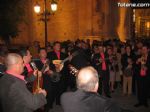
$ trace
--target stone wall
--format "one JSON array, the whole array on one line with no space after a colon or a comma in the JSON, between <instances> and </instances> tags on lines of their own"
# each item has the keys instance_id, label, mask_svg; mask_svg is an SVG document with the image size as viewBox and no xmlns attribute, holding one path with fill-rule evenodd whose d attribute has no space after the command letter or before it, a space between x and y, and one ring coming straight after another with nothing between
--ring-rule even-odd
<instances>
[{"instance_id":1,"label":"stone wall","mask_svg":"<svg viewBox=\"0 0 150 112\"><path fill-rule=\"evenodd\" d=\"M52 42L53 41L59 41L68 40L66 39L74 40L78 38L85 38L90 36L90 38L95 36L101 38L107 39L108 38L118 38L117 29L117 28L119 24L119 15L121 10L118 8L116 0L59 0L58 5L58 9L55 13L55 14L50 16L49 18L48 25L48 41ZM28 7L27 11L28 19L28 24L22 24L21 28L23 27L22 33L18 36L22 38L18 38L13 41L15 43L19 43L28 44L36 40L40 42L43 47L44 43L44 39L45 35L44 30L44 23L41 21L39 21L40 17L34 12L33 8L37 0L28 0ZM44 0L38 0L38 1L41 6L41 10L43 11ZM50 10L50 6L47 2L47 6ZM128 22L127 26L130 26ZM129 29L129 27L125 28ZM130 21L129 18L128 21ZM48 0L46 1L49 2Z\"/></svg>"}]
</instances>

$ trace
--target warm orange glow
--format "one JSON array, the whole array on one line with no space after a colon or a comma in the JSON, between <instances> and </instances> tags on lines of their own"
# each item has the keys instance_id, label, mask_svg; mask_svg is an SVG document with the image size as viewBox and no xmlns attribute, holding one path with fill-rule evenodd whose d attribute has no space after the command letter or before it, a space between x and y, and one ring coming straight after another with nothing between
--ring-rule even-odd
<instances>
[{"instance_id":1,"label":"warm orange glow","mask_svg":"<svg viewBox=\"0 0 150 112\"><path fill-rule=\"evenodd\" d=\"M119 16L120 22L119 20L119 25L117 29L117 31L120 41L125 42L126 42L127 35L126 32L125 21L127 10L127 8L121 7L120 9ZM128 0L120 0L120 1L128 3L130 1Z\"/></svg>"},{"instance_id":2,"label":"warm orange glow","mask_svg":"<svg viewBox=\"0 0 150 112\"><path fill-rule=\"evenodd\" d=\"M119 19L120 17L120 22L118 27L117 30L118 35L120 39L120 41L125 42L126 40L126 30L124 24L125 26L125 18L126 10L127 9L123 8L121 9L120 10L120 15Z\"/></svg>"},{"instance_id":3,"label":"warm orange glow","mask_svg":"<svg viewBox=\"0 0 150 112\"><path fill-rule=\"evenodd\" d=\"M150 26L150 22L146 22L146 26L149 30Z\"/></svg>"}]
</instances>

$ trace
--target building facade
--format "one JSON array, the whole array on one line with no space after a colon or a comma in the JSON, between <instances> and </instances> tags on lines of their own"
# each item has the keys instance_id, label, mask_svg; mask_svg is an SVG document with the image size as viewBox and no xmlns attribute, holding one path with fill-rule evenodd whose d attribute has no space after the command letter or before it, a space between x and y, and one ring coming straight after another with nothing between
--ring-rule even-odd
<instances>
[{"instance_id":1,"label":"building facade","mask_svg":"<svg viewBox=\"0 0 150 112\"><path fill-rule=\"evenodd\" d=\"M48 27L48 40L49 42L58 41L70 40L74 40L78 38L85 39L104 39L115 38L119 38L123 41L128 38L131 38L131 9L129 8L118 7L118 2L129 2L129 0L75 0L59 0L58 3L58 9L55 13L55 14L49 16ZM44 9L44 0L27 0L27 5L26 14L28 18L26 24L21 24L20 27L21 32L19 36L11 41L14 43L19 44L27 44L27 45L34 41L40 41L40 42L43 47L45 39L44 37L45 35L44 26L44 22L40 21L40 16L35 13L33 9L33 8L37 1L40 4L42 12ZM47 1L47 5L48 9L50 9L50 5L48 0Z\"/></svg>"}]
</instances>

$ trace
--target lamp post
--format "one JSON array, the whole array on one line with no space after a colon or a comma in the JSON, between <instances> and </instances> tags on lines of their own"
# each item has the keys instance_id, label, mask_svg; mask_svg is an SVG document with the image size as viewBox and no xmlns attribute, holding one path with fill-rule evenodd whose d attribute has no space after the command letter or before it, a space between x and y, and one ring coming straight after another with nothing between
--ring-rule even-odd
<instances>
[{"instance_id":1,"label":"lamp post","mask_svg":"<svg viewBox=\"0 0 150 112\"><path fill-rule=\"evenodd\" d=\"M53 12L55 12L57 9L57 2L55 0L51 0L51 1L50 5L51 9L50 13L47 8L47 7L46 3L47 5L47 0L44 0L44 12L40 14L43 16L43 15L45 16L41 18L43 19L40 20L44 21L45 35L45 49L47 47L48 37L47 30L47 26L48 16L52 14L51 12L52 11ZM35 4L34 9L35 13L39 14L41 9L39 4L37 2L36 5Z\"/></svg>"}]
</instances>

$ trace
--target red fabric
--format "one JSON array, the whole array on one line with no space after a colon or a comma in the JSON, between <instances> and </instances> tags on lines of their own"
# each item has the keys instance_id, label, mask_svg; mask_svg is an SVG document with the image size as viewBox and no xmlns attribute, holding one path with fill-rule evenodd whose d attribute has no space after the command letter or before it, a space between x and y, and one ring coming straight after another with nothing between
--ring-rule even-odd
<instances>
[{"instance_id":1,"label":"red fabric","mask_svg":"<svg viewBox=\"0 0 150 112\"><path fill-rule=\"evenodd\" d=\"M140 74L142 77L146 75L146 70L145 69L141 69Z\"/></svg>"},{"instance_id":2,"label":"red fabric","mask_svg":"<svg viewBox=\"0 0 150 112\"><path fill-rule=\"evenodd\" d=\"M30 65L29 63L24 65L26 66L26 67L28 71L28 73L33 72L33 70Z\"/></svg>"},{"instance_id":3,"label":"red fabric","mask_svg":"<svg viewBox=\"0 0 150 112\"><path fill-rule=\"evenodd\" d=\"M60 51L55 51L56 54L58 59L60 59Z\"/></svg>"},{"instance_id":4,"label":"red fabric","mask_svg":"<svg viewBox=\"0 0 150 112\"><path fill-rule=\"evenodd\" d=\"M106 62L104 61L102 61L102 70L106 70ZM105 60L105 58L104 53L99 54L101 55L101 59L104 60Z\"/></svg>"},{"instance_id":5,"label":"red fabric","mask_svg":"<svg viewBox=\"0 0 150 112\"><path fill-rule=\"evenodd\" d=\"M26 82L24 78L24 76L16 74L15 75L12 71L8 71L7 69L6 73L10 75L14 76Z\"/></svg>"}]
</instances>

